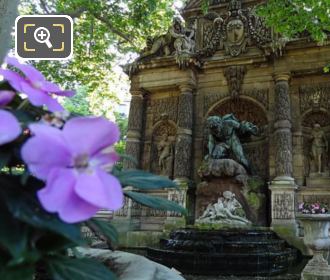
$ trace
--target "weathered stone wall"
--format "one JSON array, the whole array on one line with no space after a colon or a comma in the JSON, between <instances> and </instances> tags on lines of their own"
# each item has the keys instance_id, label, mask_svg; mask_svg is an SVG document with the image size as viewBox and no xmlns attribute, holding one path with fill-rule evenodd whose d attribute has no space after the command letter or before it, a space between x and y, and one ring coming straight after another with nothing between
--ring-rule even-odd
<instances>
[{"instance_id":1,"label":"weathered stone wall","mask_svg":"<svg viewBox=\"0 0 330 280\"><path fill-rule=\"evenodd\" d=\"M137 70L132 77L133 97L137 90L143 89L146 106L142 117L145 121L139 133L131 134L140 144L140 164L143 169L159 173L157 146L161 132L167 130L174 147L173 164L169 177L197 185L200 181L197 171L206 153L205 122L207 115L233 113L240 119L256 123L261 129L261 135L249 139L242 144L256 174L271 184L272 196L268 198L268 203L272 209L272 224L295 223L296 196L297 188L305 185L309 170L309 136L314 123L319 123L325 132L327 139L330 139L330 85L329 76L323 73L323 67L330 59L330 44L318 46L307 38L287 43L285 47L272 37L266 28L249 24L251 15L246 11L237 17L243 24L239 39L230 41L230 34L224 34L225 29L212 23L216 17L204 19L201 12L192 8L184 10L186 21L196 28L196 52L201 64L188 63L183 67L179 68L175 56L157 57L145 62L140 62ZM234 12L228 15L228 4L219 2L214 9L220 14L224 23L230 24ZM259 1L244 1L243 8Z\"/></svg>"}]
</instances>

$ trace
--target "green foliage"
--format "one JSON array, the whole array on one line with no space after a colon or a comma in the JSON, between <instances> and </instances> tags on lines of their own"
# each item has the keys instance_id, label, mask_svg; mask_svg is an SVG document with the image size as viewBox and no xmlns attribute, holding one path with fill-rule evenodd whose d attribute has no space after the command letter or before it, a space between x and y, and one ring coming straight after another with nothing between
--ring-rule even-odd
<instances>
[{"instance_id":1,"label":"green foliage","mask_svg":"<svg viewBox=\"0 0 330 280\"><path fill-rule=\"evenodd\" d=\"M97 230L103 234L109 241L111 241L116 244L118 243L119 237L118 233L116 229L111 223L104 221L100 219L91 219L90 224L91 222L96 231Z\"/></svg>"},{"instance_id":2,"label":"green foliage","mask_svg":"<svg viewBox=\"0 0 330 280\"><path fill-rule=\"evenodd\" d=\"M124 156L126 148L126 138L128 126L128 119L126 115L121 113L115 112L116 123L119 127L120 131L120 141L115 145L115 149L118 154L121 155L122 155L121 160L117 163L117 167L120 169L124 168L123 167L123 164ZM1 160L0 162L1 164Z\"/></svg>"},{"instance_id":3,"label":"green foliage","mask_svg":"<svg viewBox=\"0 0 330 280\"><path fill-rule=\"evenodd\" d=\"M148 172L143 171L139 170L122 170L124 171L117 172L114 174L120 181L123 187L124 186L131 186L140 189L152 189L171 188L175 188L176 184L171 180L165 177L161 177Z\"/></svg>"},{"instance_id":4,"label":"green foliage","mask_svg":"<svg viewBox=\"0 0 330 280\"><path fill-rule=\"evenodd\" d=\"M127 132L128 124L128 119L126 115L122 113L115 112L114 114L116 119L116 123L119 127L121 135L120 134L120 139L125 141Z\"/></svg>"},{"instance_id":5,"label":"green foliage","mask_svg":"<svg viewBox=\"0 0 330 280\"><path fill-rule=\"evenodd\" d=\"M76 95L69 99L65 99L63 106L64 106L67 111L74 114L86 116L91 114L90 109L90 104L88 98L88 89L85 87L81 87L77 89L76 94Z\"/></svg>"},{"instance_id":6,"label":"green foliage","mask_svg":"<svg viewBox=\"0 0 330 280\"><path fill-rule=\"evenodd\" d=\"M275 28L275 31L280 33L287 37L292 38L306 31L311 35L314 40L319 41L326 39L327 34L330 30L330 1L328 0L274 0L270 0L258 8L258 14L264 17L268 25Z\"/></svg>"},{"instance_id":7,"label":"green foliage","mask_svg":"<svg viewBox=\"0 0 330 280\"><path fill-rule=\"evenodd\" d=\"M137 202L145 206L156 209L167 211L174 211L186 215L187 213L186 209L175 203L166 199L161 198L159 197L151 196L146 194L135 192L129 191L125 191L124 194L128 197Z\"/></svg>"},{"instance_id":8,"label":"green foliage","mask_svg":"<svg viewBox=\"0 0 330 280\"><path fill-rule=\"evenodd\" d=\"M34 280L35 273L40 267L45 268L47 273L55 280L91 280L115 279L114 275L103 265L94 260L88 259L67 258L67 249L86 244L80 231L82 224L68 224L62 221L57 214L47 212L41 205L36 194L46 183L37 179L28 172L21 157L21 147L30 136L26 132L13 142L0 146L0 275L0 280ZM25 101L18 97L5 108L19 118L23 128L27 127L30 122L39 120L46 112L41 109L36 109L32 107ZM150 174L137 172L130 174L128 182L145 189L151 189L155 186L173 186L173 182L165 178ZM156 198L150 198L146 195L142 195L132 192L128 194L137 201L157 209L166 209L170 211L177 211L184 212L183 208L172 202ZM115 244L118 240L118 234L112 224L99 220L92 219L86 223L107 239L108 244ZM10 89L6 83L0 83L0 89ZM127 126L123 117L121 128L124 132ZM143 179L140 174L146 174L146 186L143 186ZM85 104L79 108L84 109Z\"/></svg>"},{"instance_id":9,"label":"green foliage","mask_svg":"<svg viewBox=\"0 0 330 280\"><path fill-rule=\"evenodd\" d=\"M65 87L72 88L82 86L88 91L90 110L94 115L104 115L110 118L118 99L118 95L126 92L123 86L128 84L127 78L118 69L118 64L125 64L127 60L145 47L146 38L166 31L171 22L174 11L173 4L175 0L118 0L114 1L98 0L45 0L39 1L21 0L20 14L68 14L74 18L74 57L69 61L44 61L34 62L35 66L46 75L46 77Z\"/></svg>"}]
</instances>

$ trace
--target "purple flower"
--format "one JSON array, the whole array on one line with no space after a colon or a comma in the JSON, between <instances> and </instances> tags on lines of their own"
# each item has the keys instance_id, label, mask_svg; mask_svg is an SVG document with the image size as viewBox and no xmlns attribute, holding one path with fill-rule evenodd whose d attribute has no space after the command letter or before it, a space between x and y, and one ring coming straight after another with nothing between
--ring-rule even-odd
<instances>
[{"instance_id":1,"label":"purple flower","mask_svg":"<svg viewBox=\"0 0 330 280\"><path fill-rule=\"evenodd\" d=\"M33 66L19 63L19 62L16 58L8 56L5 60L6 63L16 68L22 72L25 76L22 76L18 73L14 71L10 70L0 69L0 73L10 84L16 91L20 92L25 93L32 104L36 106L40 106L45 105L49 110L53 112L57 111L61 111L64 109L57 100L53 98L53 95L64 96L68 97L72 96L76 93L72 91L64 91L60 89L57 85L50 82L46 80L42 73L35 69Z\"/></svg>"},{"instance_id":2,"label":"purple flower","mask_svg":"<svg viewBox=\"0 0 330 280\"><path fill-rule=\"evenodd\" d=\"M10 142L16 139L21 133L21 128L19 123L15 117L14 115L13 115L9 112L5 110L0 110L0 145L2 145ZM0 107L6 106L13 98L15 94L14 92L10 91L2 90L4 91L0 91Z\"/></svg>"},{"instance_id":3,"label":"purple flower","mask_svg":"<svg viewBox=\"0 0 330 280\"><path fill-rule=\"evenodd\" d=\"M15 117L9 112L4 110L0 110L0 145L2 145L10 142L16 139L21 133L21 128L19 123Z\"/></svg>"},{"instance_id":4,"label":"purple flower","mask_svg":"<svg viewBox=\"0 0 330 280\"><path fill-rule=\"evenodd\" d=\"M0 93L0 107L6 106L14 97L15 96L15 92L7 90L1 90Z\"/></svg>"},{"instance_id":5,"label":"purple flower","mask_svg":"<svg viewBox=\"0 0 330 280\"><path fill-rule=\"evenodd\" d=\"M116 210L123 206L123 195L121 186L117 178L108 173L119 158L113 149L112 145L119 140L119 130L117 125L101 117L79 117L67 121L62 130L43 124L32 124L30 129L34 136L22 147L22 157L35 177L46 181L46 186L38 192L38 198L45 209L50 212L57 212L62 220L69 223L84 221L95 215L97 211L103 208L111 210Z\"/></svg>"}]
</instances>

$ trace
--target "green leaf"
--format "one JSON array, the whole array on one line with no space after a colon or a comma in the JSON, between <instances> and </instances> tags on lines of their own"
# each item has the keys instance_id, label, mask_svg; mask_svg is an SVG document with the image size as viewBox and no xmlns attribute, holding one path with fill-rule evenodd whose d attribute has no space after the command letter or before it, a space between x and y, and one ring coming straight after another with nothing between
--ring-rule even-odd
<instances>
[{"instance_id":1,"label":"green leaf","mask_svg":"<svg viewBox=\"0 0 330 280\"><path fill-rule=\"evenodd\" d=\"M1 205L0 206L0 245L8 250L13 258L17 259L21 257L27 248L27 239L28 241L27 232L27 228L21 223L13 218L8 211L4 206L3 201L0 200Z\"/></svg>"},{"instance_id":2,"label":"green leaf","mask_svg":"<svg viewBox=\"0 0 330 280\"><path fill-rule=\"evenodd\" d=\"M0 171L3 167L7 166L11 158L11 152L9 148L8 150L8 147L4 149L5 148L1 147L0 152Z\"/></svg>"},{"instance_id":3,"label":"green leaf","mask_svg":"<svg viewBox=\"0 0 330 280\"><path fill-rule=\"evenodd\" d=\"M13 110L12 112L19 121L19 122L24 124L27 125L33 122L35 122L35 120L34 116L30 114L26 111L20 110Z\"/></svg>"},{"instance_id":4,"label":"green leaf","mask_svg":"<svg viewBox=\"0 0 330 280\"><path fill-rule=\"evenodd\" d=\"M125 191L124 194L129 197L133 200L141 204L151 208L168 211L173 211L178 212L184 215L187 213L186 209L174 202L169 200L158 197L153 196L141 193L129 191Z\"/></svg>"},{"instance_id":5,"label":"green leaf","mask_svg":"<svg viewBox=\"0 0 330 280\"><path fill-rule=\"evenodd\" d=\"M56 234L49 232L47 232L44 236L40 237L40 238L36 244L37 247L39 251L49 253L47 252L57 251L70 248L75 247L75 243L74 243L61 235Z\"/></svg>"},{"instance_id":6,"label":"green leaf","mask_svg":"<svg viewBox=\"0 0 330 280\"><path fill-rule=\"evenodd\" d=\"M33 266L18 266L12 268L6 267L0 268L0 279L3 280L32 280L34 277L34 270Z\"/></svg>"},{"instance_id":7,"label":"green leaf","mask_svg":"<svg viewBox=\"0 0 330 280\"><path fill-rule=\"evenodd\" d=\"M119 236L117 231L115 227L109 222L107 221L103 221L100 219L92 219L90 222L94 224L97 228L103 235L114 243L118 243Z\"/></svg>"},{"instance_id":8,"label":"green leaf","mask_svg":"<svg viewBox=\"0 0 330 280\"><path fill-rule=\"evenodd\" d=\"M58 257L47 260L47 265L48 269L54 280L115 280L116 278L113 273L109 270L102 264L92 259L73 259L62 257Z\"/></svg>"},{"instance_id":9,"label":"green leaf","mask_svg":"<svg viewBox=\"0 0 330 280\"><path fill-rule=\"evenodd\" d=\"M20 184L20 177L15 178L7 176L0 176L0 193L5 199L8 209L15 218L37 228L52 231L65 237L78 245L84 244L80 231L79 225L75 224L67 224L60 220L57 215L46 212L41 206L36 197L30 194L27 190L29 186L22 187Z\"/></svg>"},{"instance_id":10,"label":"green leaf","mask_svg":"<svg viewBox=\"0 0 330 280\"><path fill-rule=\"evenodd\" d=\"M118 172L114 173L114 174L119 180L123 187L124 186L131 186L137 188L146 190L149 189L173 188L177 187L176 183L173 181L165 177L161 176L155 175L151 173L139 170L125 170Z\"/></svg>"}]
</instances>

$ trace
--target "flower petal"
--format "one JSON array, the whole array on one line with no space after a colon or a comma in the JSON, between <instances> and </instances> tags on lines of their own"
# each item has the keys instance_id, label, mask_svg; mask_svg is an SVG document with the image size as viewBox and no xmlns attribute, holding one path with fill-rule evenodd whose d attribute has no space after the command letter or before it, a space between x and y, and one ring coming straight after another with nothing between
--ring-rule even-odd
<instances>
[{"instance_id":1,"label":"flower petal","mask_svg":"<svg viewBox=\"0 0 330 280\"><path fill-rule=\"evenodd\" d=\"M60 91L61 89L55 84L51 82L47 81L43 81L40 86L40 90L41 88L42 90L50 93Z\"/></svg>"},{"instance_id":2,"label":"flower petal","mask_svg":"<svg viewBox=\"0 0 330 280\"><path fill-rule=\"evenodd\" d=\"M78 175L77 182L75 186L75 191L79 197L88 202L92 204L101 208L105 208L111 210L116 210L122 207L123 203L123 193L122 188L117 178L100 170L95 169L94 172L87 173L82 173Z\"/></svg>"},{"instance_id":3,"label":"flower petal","mask_svg":"<svg viewBox=\"0 0 330 280\"><path fill-rule=\"evenodd\" d=\"M5 60L6 63L15 67L21 71L22 71L26 78L26 79L31 81L32 82L37 82L44 81L45 79L44 75L31 65L23 64L21 63L14 57L7 56Z\"/></svg>"},{"instance_id":4,"label":"flower petal","mask_svg":"<svg viewBox=\"0 0 330 280\"><path fill-rule=\"evenodd\" d=\"M95 215L99 208L89 204L76 195L74 191L74 186L76 182L76 178L73 171L68 169L53 169L48 178L47 182L46 187L38 192L38 197L42 205L46 211L53 213L58 212L60 217L64 222L71 223L81 222L86 220L90 218Z\"/></svg>"},{"instance_id":5,"label":"flower petal","mask_svg":"<svg viewBox=\"0 0 330 280\"><path fill-rule=\"evenodd\" d=\"M15 96L15 92L8 90L4 90L0 91L0 106L6 106L14 97Z\"/></svg>"},{"instance_id":6,"label":"flower petal","mask_svg":"<svg viewBox=\"0 0 330 280\"><path fill-rule=\"evenodd\" d=\"M65 90L62 90L53 92L55 94L59 96L63 96L70 97L74 96L76 93L75 91Z\"/></svg>"},{"instance_id":7,"label":"flower petal","mask_svg":"<svg viewBox=\"0 0 330 280\"><path fill-rule=\"evenodd\" d=\"M95 215L100 209L100 208L90 204L82 199L73 192L72 193L70 198L68 201L65 206L61 209L60 208L59 214L60 218L65 222L70 223L76 223L84 221L89 219Z\"/></svg>"},{"instance_id":8,"label":"flower petal","mask_svg":"<svg viewBox=\"0 0 330 280\"><path fill-rule=\"evenodd\" d=\"M32 104L36 106L40 106L44 105L47 106L48 110L52 112L59 111L63 111L64 109L57 100L51 97L48 93L41 90L33 87L29 84L28 83L24 83L23 85L22 83L22 92L24 92L28 97L28 98Z\"/></svg>"},{"instance_id":9,"label":"flower petal","mask_svg":"<svg viewBox=\"0 0 330 280\"><path fill-rule=\"evenodd\" d=\"M16 90L20 92L22 91L22 84L26 83L25 79L22 77L17 73L13 71L9 70L0 69L0 76L1 74L4 78L4 79L8 81L11 86Z\"/></svg>"},{"instance_id":10,"label":"flower petal","mask_svg":"<svg viewBox=\"0 0 330 280\"><path fill-rule=\"evenodd\" d=\"M36 135L28 140L23 146L21 152L23 160L26 162L31 172L39 179L46 180L48 176L53 168L63 167L67 167L71 165L71 155L68 149L67 149L65 141L61 137L58 132L58 129L45 125L37 125L31 126L32 130Z\"/></svg>"},{"instance_id":11,"label":"flower petal","mask_svg":"<svg viewBox=\"0 0 330 280\"><path fill-rule=\"evenodd\" d=\"M76 155L82 154L93 155L98 152L111 145L112 145L119 140L119 130L118 126L114 123L102 117L78 117L70 120L66 123L63 129L64 136L67 141L69 145L70 150Z\"/></svg>"},{"instance_id":12,"label":"flower petal","mask_svg":"<svg viewBox=\"0 0 330 280\"><path fill-rule=\"evenodd\" d=\"M19 123L15 117L11 113L4 110L0 110L0 145L2 145L10 142L16 139L21 133L21 127Z\"/></svg>"},{"instance_id":13,"label":"flower petal","mask_svg":"<svg viewBox=\"0 0 330 280\"><path fill-rule=\"evenodd\" d=\"M45 209L49 212L58 212L64 205L67 201L73 191L76 180L73 169L57 168L53 168L49 173L47 180L46 186L38 192L38 197L44 209Z\"/></svg>"}]
</instances>

